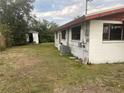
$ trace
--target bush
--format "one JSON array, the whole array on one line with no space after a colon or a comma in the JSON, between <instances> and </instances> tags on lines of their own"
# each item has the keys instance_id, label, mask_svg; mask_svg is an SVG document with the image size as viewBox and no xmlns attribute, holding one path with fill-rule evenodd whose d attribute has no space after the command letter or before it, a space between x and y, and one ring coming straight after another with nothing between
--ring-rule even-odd
<instances>
[{"instance_id":1,"label":"bush","mask_svg":"<svg viewBox=\"0 0 124 93\"><path fill-rule=\"evenodd\" d=\"M11 40L11 36L10 38L11 35L10 34L11 32L9 28L6 24L0 24L0 50L5 50L5 48L12 45L12 42L10 42Z\"/></svg>"},{"instance_id":2,"label":"bush","mask_svg":"<svg viewBox=\"0 0 124 93\"><path fill-rule=\"evenodd\" d=\"M41 43L50 42L54 42L54 33L49 31L47 31L45 32L40 33L39 31L39 38Z\"/></svg>"},{"instance_id":3,"label":"bush","mask_svg":"<svg viewBox=\"0 0 124 93\"><path fill-rule=\"evenodd\" d=\"M27 44L26 38L26 34L24 33L17 33L13 35L13 44L14 46L23 45Z\"/></svg>"}]
</instances>

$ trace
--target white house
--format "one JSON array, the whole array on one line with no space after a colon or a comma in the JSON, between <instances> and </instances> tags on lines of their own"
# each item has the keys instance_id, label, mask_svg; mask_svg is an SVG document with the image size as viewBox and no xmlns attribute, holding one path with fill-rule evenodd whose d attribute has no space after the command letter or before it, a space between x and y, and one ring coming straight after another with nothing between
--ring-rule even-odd
<instances>
[{"instance_id":1,"label":"white house","mask_svg":"<svg viewBox=\"0 0 124 93\"><path fill-rule=\"evenodd\" d=\"M55 33L55 45L60 51L60 45L62 44L66 46L70 47L71 53L75 56L83 60L83 62L96 64L103 63L111 63L124 62L124 6L123 8L113 9L115 10L110 10L102 12L96 14L92 14L85 16L83 16L62 26L58 28L56 32Z\"/></svg>"},{"instance_id":2,"label":"white house","mask_svg":"<svg viewBox=\"0 0 124 93\"><path fill-rule=\"evenodd\" d=\"M39 33L36 31L30 31L27 35L26 33L27 42L32 43L39 44Z\"/></svg>"}]
</instances>

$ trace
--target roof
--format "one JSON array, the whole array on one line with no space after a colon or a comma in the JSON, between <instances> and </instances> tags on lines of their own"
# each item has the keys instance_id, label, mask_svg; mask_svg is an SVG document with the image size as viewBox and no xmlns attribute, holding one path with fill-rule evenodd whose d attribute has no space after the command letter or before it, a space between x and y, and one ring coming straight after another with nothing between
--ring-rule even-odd
<instances>
[{"instance_id":1,"label":"roof","mask_svg":"<svg viewBox=\"0 0 124 93\"><path fill-rule=\"evenodd\" d=\"M120 20L124 21L124 7L123 7L116 9L112 10L114 9L109 10L99 13L89 15L80 17L80 18L74 20L61 26L57 29L57 31L61 31L69 28L73 26L81 23L87 21L97 19L102 19L106 20L104 19L116 20ZM116 16L114 16L112 15L116 15ZM113 16L113 17L109 17L111 16ZM117 15L118 14L118 17Z\"/></svg>"}]
</instances>

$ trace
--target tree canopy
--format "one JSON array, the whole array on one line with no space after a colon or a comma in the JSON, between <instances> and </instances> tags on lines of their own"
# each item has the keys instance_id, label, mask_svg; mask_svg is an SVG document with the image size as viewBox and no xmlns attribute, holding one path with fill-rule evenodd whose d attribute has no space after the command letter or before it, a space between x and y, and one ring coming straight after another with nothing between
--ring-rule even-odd
<instances>
[{"instance_id":1,"label":"tree canopy","mask_svg":"<svg viewBox=\"0 0 124 93\"><path fill-rule=\"evenodd\" d=\"M27 32L29 28L28 24L30 19L31 19L31 15L30 13L33 8L32 2L33 4L34 0L0 0L0 23L3 24L7 24L12 32L13 45L20 45L25 43L26 41L24 33L26 33Z\"/></svg>"},{"instance_id":2,"label":"tree canopy","mask_svg":"<svg viewBox=\"0 0 124 93\"><path fill-rule=\"evenodd\" d=\"M38 31L39 33L40 42L53 42L54 40L54 32L55 30L58 26L56 23L47 21L48 20L43 20L42 22L35 20L32 22L31 28L35 31Z\"/></svg>"},{"instance_id":3,"label":"tree canopy","mask_svg":"<svg viewBox=\"0 0 124 93\"><path fill-rule=\"evenodd\" d=\"M56 23L52 22L48 22L47 20L43 20L42 22L36 20L36 17L33 17L31 14L32 9L33 11L33 2L36 0L0 0L0 29L2 29L2 33L4 32L5 37L8 38L5 40L8 40L8 45L22 45L27 43L26 40L26 33L28 33L28 31L32 30L37 31L39 32L40 42L53 42L54 38L54 34L53 31L58 27ZM3 29L4 27L4 31Z\"/></svg>"}]
</instances>

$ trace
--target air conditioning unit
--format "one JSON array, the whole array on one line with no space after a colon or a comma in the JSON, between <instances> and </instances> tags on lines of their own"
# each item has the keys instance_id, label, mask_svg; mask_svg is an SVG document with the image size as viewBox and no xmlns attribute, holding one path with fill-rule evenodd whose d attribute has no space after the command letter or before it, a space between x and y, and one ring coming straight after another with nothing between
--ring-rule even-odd
<instances>
[{"instance_id":1,"label":"air conditioning unit","mask_svg":"<svg viewBox=\"0 0 124 93\"><path fill-rule=\"evenodd\" d=\"M61 45L60 47L60 51L62 54L66 54L71 52L71 50L69 46Z\"/></svg>"}]
</instances>

